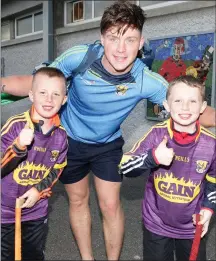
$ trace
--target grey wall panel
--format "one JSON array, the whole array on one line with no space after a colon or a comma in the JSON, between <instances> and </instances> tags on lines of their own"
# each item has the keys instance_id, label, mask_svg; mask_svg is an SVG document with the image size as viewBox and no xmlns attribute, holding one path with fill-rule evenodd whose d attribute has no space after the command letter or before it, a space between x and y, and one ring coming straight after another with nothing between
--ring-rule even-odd
<instances>
[{"instance_id":1,"label":"grey wall panel","mask_svg":"<svg viewBox=\"0 0 216 261\"><path fill-rule=\"evenodd\" d=\"M139 3L140 6L143 7L152 5L161 3L165 2L169 2L167 1L150 1L140 0Z\"/></svg>"},{"instance_id":2,"label":"grey wall panel","mask_svg":"<svg viewBox=\"0 0 216 261\"><path fill-rule=\"evenodd\" d=\"M202 31L215 30L215 6L210 8L205 8L192 11L166 15L158 17L152 17L147 20L144 26L144 37L147 38L162 37L172 35L180 34L184 34L198 32Z\"/></svg>"},{"instance_id":3,"label":"grey wall panel","mask_svg":"<svg viewBox=\"0 0 216 261\"><path fill-rule=\"evenodd\" d=\"M56 38L56 55L58 56L68 49L76 45L81 44L89 43L93 43L95 40L100 39L100 35L99 28L97 29L87 30L79 32L75 32L71 34L68 34L60 35L57 37Z\"/></svg>"},{"instance_id":4,"label":"grey wall panel","mask_svg":"<svg viewBox=\"0 0 216 261\"><path fill-rule=\"evenodd\" d=\"M9 46L7 47L3 47L2 50L1 56L5 58L5 76L7 76L17 74L29 74L33 72L34 67L42 62L43 62L43 53L41 49L42 47L42 40L16 45Z\"/></svg>"},{"instance_id":5,"label":"grey wall panel","mask_svg":"<svg viewBox=\"0 0 216 261\"><path fill-rule=\"evenodd\" d=\"M94 8L94 16L97 17L102 16L103 13L105 8L111 5L112 5L112 3L116 2L111 0L109 1L95 1Z\"/></svg>"}]
</instances>

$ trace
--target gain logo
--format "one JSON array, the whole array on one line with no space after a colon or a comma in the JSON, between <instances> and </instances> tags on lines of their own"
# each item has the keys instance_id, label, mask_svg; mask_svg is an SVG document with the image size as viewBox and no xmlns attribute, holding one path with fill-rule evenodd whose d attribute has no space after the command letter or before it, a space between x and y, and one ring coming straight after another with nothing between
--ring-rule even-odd
<instances>
[{"instance_id":1,"label":"gain logo","mask_svg":"<svg viewBox=\"0 0 216 261\"><path fill-rule=\"evenodd\" d=\"M194 200L195 197L199 194L200 190L200 183L198 184L195 183L189 180L190 181L185 181L185 179L183 178L179 179L174 176L173 173L165 173L165 175L155 175L154 177L154 181L155 187L157 192L160 196L168 201L178 203L188 203Z\"/></svg>"},{"instance_id":2,"label":"gain logo","mask_svg":"<svg viewBox=\"0 0 216 261\"><path fill-rule=\"evenodd\" d=\"M35 165L26 161L26 162L19 165L18 168L15 169L13 175L14 180L19 184L24 186L33 185L38 183L48 175L50 171L50 168L48 168L44 165L40 164L39 165Z\"/></svg>"}]
</instances>

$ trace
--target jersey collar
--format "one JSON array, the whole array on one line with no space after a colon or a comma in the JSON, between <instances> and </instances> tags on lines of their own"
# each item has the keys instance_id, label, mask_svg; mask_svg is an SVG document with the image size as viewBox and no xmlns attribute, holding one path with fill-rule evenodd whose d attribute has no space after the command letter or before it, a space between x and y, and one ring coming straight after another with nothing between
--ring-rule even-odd
<instances>
[{"instance_id":1,"label":"jersey collar","mask_svg":"<svg viewBox=\"0 0 216 261\"><path fill-rule=\"evenodd\" d=\"M178 143L182 145L186 145L192 143L192 142L196 142L198 138L200 135L200 124L198 120L196 122L196 130L195 132L191 134L184 132L180 132L174 129L174 124L172 119L170 118L168 121L168 130L170 137L176 141Z\"/></svg>"}]
</instances>

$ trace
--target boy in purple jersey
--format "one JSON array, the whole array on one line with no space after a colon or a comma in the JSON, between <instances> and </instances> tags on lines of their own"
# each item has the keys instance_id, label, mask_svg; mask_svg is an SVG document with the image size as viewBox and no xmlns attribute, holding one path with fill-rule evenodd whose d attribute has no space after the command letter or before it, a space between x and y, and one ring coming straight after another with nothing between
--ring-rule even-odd
<instances>
[{"instance_id":1,"label":"boy in purple jersey","mask_svg":"<svg viewBox=\"0 0 216 261\"><path fill-rule=\"evenodd\" d=\"M14 260L14 246L15 204L16 198L24 198L25 202L22 207L22 254L23 260L44 260L44 245L45 245L48 208L48 198L51 193L51 188L58 179L67 163L66 156L68 147L67 140L67 135L64 129L60 125L60 121L57 113L61 107L66 101L66 79L60 70L53 68L40 68L33 77L32 88L29 93L30 99L33 103L31 110L10 118L6 123L2 129L1 135L1 151L2 155L1 166L2 184L1 199L1 260Z\"/></svg>"},{"instance_id":2,"label":"boy in purple jersey","mask_svg":"<svg viewBox=\"0 0 216 261\"><path fill-rule=\"evenodd\" d=\"M199 124L199 115L206 109L206 103L204 100L204 86L196 79L191 76L182 76L170 83L167 94L167 99L164 103L164 106L171 115L171 119L153 126L151 130L139 141L135 145L132 150L124 155L120 164L120 174L135 173L141 169L151 169L151 173L147 181L143 203L144 236L143 251L143 256L145 261L156 260L174 260L173 250L175 245L177 261L188 260L194 236L195 225L194 214L200 213L201 217L200 224L203 224L202 238L198 256L198 260L206 260L206 249L205 234L207 233L211 217L216 205L216 167L215 136L210 132Z\"/></svg>"}]
</instances>

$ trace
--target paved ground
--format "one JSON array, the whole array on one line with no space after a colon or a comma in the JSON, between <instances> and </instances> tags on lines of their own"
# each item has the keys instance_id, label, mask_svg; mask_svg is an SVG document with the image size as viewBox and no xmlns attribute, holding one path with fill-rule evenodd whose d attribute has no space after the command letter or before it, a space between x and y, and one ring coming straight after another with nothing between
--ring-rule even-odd
<instances>
[{"instance_id":1,"label":"paved ground","mask_svg":"<svg viewBox=\"0 0 216 261\"><path fill-rule=\"evenodd\" d=\"M46 249L46 260L80 260L80 256L70 229L68 214L68 202L66 193L62 185L60 183L55 187L53 196L50 200L50 205L49 228ZM126 217L125 234L124 243L121 256L121 260L142 260L142 231L141 208L141 204L145 183L145 178L142 176L135 178L125 178L123 183L121 192L122 202ZM148 122L144 120L143 104L139 104L123 125L123 132L126 142L124 147L125 151L129 150L134 142L152 125L156 122ZM93 184L91 179L91 194L90 203L92 214L92 236L94 253L97 260L106 260L104 243L102 234L101 223L101 217L98 209L98 205ZM216 260L216 227L215 222L212 222L208 239L208 260Z\"/></svg>"}]
</instances>

